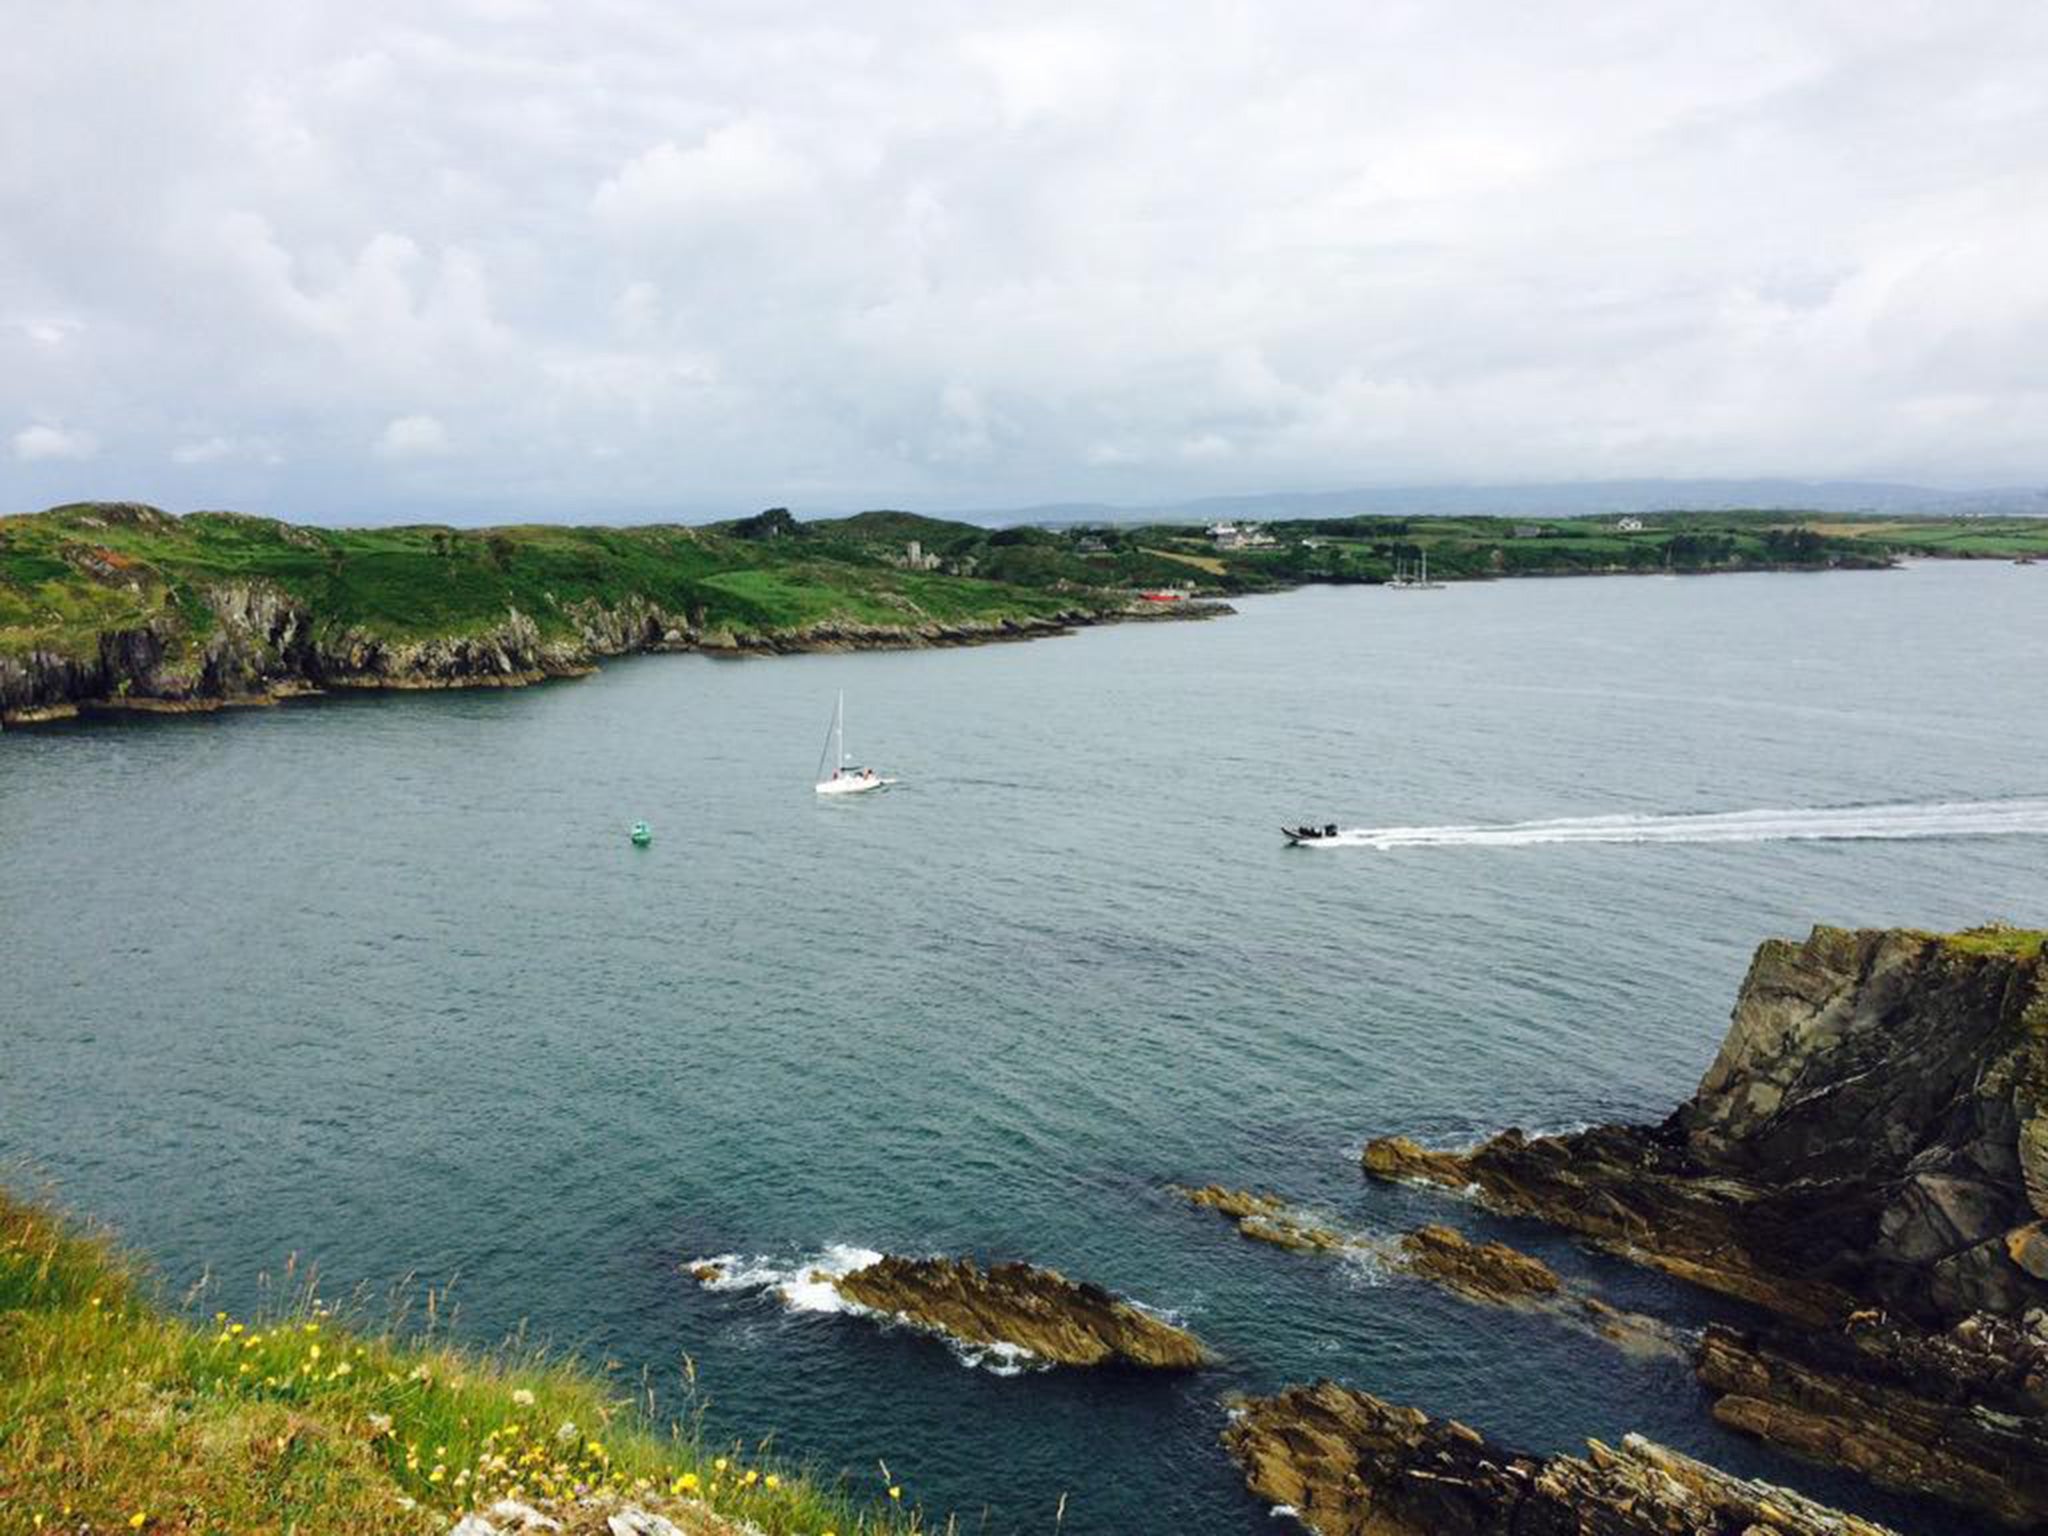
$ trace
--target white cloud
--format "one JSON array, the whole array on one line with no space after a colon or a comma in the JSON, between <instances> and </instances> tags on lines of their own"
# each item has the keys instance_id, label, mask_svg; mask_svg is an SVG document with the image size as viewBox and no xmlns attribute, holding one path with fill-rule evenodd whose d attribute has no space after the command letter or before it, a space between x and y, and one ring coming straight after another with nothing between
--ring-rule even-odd
<instances>
[{"instance_id":1,"label":"white cloud","mask_svg":"<svg viewBox=\"0 0 2048 1536\"><path fill-rule=\"evenodd\" d=\"M94 457L99 451L98 441L90 432L39 422L17 431L12 438L13 453L17 459L26 462L57 460L85 460Z\"/></svg>"},{"instance_id":2,"label":"white cloud","mask_svg":"<svg viewBox=\"0 0 2048 1536\"><path fill-rule=\"evenodd\" d=\"M282 456L273 446L259 439L241 438L217 435L178 444L172 448L170 456L174 463L190 466L205 465L236 461L273 465L283 462Z\"/></svg>"},{"instance_id":3,"label":"white cloud","mask_svg":"<svg viewBox=\"0 0 2048 1536\"><path fill-rule=\"evenodd\" d=\"M1118 75L1119 60L1113 43L1100 32L1081 28L1033 24L974 33L961 39L961 56L991 77L1005 120L1015 126L1100 108L1123 84Z\"/></svg>"},{"instance_id":4,"label":"white cloud","mask_svg":"<svg viewBox=\"0 0 2048 1536\"><path fill-rule=\"evenodd\" d=\"M436 457L447 453L451 447L446 427L432 415L414 414L393 419L382 429L372 448L378 457L393 461Z\"/></svg>"},{"instance_id":5,"label":"white cloud","mask_svg":"<svg viewBox=\"0 0 2048 1536\"><path fill-rule=\"evenodd\" d=\"M631 158L597 188L591 207L600 219L628 228L662 227L737 214L801 196L813 185L811 166L781 143L774 131L758 120L746 119L721 125L687 150L673 141L662 142Z\"/></svg>"},{"instance_id":6,"label":"white cloud","mask_svg":"<svg viewBox=\"0 0 2048 1536\"><path fill-rule=\"evenodd\" d=\"M1120 0L1085 8L993 0L970 15L898 0L828 14L801 0L706 8L621 0L574 20L526 1L190 4L126 9L120 28L53 6L0 68L0 226L40 233L0 247L0 422L122 422L99 462L140 494L173 463L233 472L235 490L282 514L422 515L419 485L386 507L349 476L363 456L436 458L433 493L546 515L654 505L710 514L772 502L973 506L1401 481L1775 473L1987 482L2048 480L2048 268L2034 254L2048 245L2048 9L1982 0L1696 6L1675 0L1369 6L1309 0L1278 9ZM107 139L43 131L111 80L148 168ZM394 402L430 402L431 426L389 424Z\"/></svg>"}]
</instances>

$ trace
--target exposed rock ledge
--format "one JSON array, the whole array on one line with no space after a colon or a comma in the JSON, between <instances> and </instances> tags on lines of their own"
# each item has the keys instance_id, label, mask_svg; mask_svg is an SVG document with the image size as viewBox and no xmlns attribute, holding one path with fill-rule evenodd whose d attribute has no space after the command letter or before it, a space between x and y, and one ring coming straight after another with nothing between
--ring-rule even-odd
<instances>
[{"instance_id":1,"label":"exposed rock ledge","mask_svg":"<svg viewBox=\"0 0 2048 1536\"><path fill-rule=\"evenodd\" d=\"M838 1293L861 1307L891 1315L972 1346L1008 1348L1051 1363L1082 1366L1116 1363L1148 1368L1187 1369L1205 1364L1208 1354L1192 1334L1094 1285L1069 1280L1056 1272L1020 1263L994 1264L984 1271L972 1259L890 1257L835 1279Z\"/></svg>"},{"instance_id":2,"label":"exposed rock ledge","mask_svg":"<svg viewBox=\"0 0 2048 1536\"><path fill-rule=\"evenodd\" d=\"M1223 1435L1254 1496L1287 1510L1322 1536L1691 1536L1889 1536L1885 1529L1768 1484L1740 1479L1633 1435L1617 1448L1590 1441L1586 1456L1541 1459L1504 1450L1456 1421L1442 1421L1326 1382L1244 1402Z\"/></svg>"},{"instance_id":3,"label":"exposed rock ledge","mask_svg":"<svg viewBox=\"0 0 2048 1536\"><path fill-rule=\"evenodd\" d=\"M1372 1142L1364 1156L1367 1172L1473 1190L1484 1203L1577 1231L1617 1253L1777 1312L1793 1326L1756 1336L1715 1329L1696 1360L1723 1422L1893 1486L1928 1491L2023 1526L2048 1524L2048 1086L2048 972L2040 934L1993 928L1955 935L1817 928L1804 945L1772 940L1757 951L1721 1050L1694 1097L1659 1126L1603 1126L1576 1135L1532 1138L1511 1130L1466 1153L1431 1151L1399 1137Z\"/></svg>"}]
</instances>

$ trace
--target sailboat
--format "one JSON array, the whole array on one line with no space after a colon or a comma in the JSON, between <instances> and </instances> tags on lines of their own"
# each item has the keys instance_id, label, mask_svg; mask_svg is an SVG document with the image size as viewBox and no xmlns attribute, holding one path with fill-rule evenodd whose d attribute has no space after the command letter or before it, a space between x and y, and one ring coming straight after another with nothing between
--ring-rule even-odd
<instances>
[{"instance_id":1,"label":"sailboat","mask_svg":"<svg viewBox=\"0 0 2048 1536\"><path fill-rule=\"evenodd\" d=\"M853 766L844 745L844 690L838 694L832 721L821 757L814 791L821 795L841 795L871 791L893 784L896 780L879 776L870 768Z\"/></svg>"},{"instance_id":2,"label":"sailboat","mask_svg":"<svg viewBox=\"0 0 2048 1536\"><path fill-rule=\"evenodd\" d=\"M1414 568L1406 567L1397 560L1394 577L1384 585L1397 590L1444 590L1444 583L1429 580L1426 550L1421 552L1419 576Z\"/></svg>"}]
</instances>

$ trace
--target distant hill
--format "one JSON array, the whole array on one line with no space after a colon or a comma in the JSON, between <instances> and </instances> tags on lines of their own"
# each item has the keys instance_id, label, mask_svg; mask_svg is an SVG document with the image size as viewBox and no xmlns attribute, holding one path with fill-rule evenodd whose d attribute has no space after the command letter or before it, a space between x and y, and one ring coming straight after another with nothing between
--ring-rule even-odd
<instances>
[{"instance_id":1,"label":"distant hill","mask_svg":"<svg viewBox=\"0 0 2048 1536\"><path fill-rule=\"evenodd\" d=\"M1429 485L1299 493L1277 492L1153 504L1057 503L949 515L984 524L1163 523L1328 518L1362 515L1501 516L1562 517L1665 511L1714 511L1770 509L1919 516L1976 513L2010 516L2048 516L2048 488L2021 487L1960 491L1897 483L1760 478L1754 479L1654 479L1495 485Z\"/></svg>"}]
</instances>

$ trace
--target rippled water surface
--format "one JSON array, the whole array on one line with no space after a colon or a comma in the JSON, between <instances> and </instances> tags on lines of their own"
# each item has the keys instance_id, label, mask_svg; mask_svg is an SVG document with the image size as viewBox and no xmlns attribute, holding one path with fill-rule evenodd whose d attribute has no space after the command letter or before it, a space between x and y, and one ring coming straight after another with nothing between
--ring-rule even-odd
<instances>
[{"instance_id":1,"label":"rippled water surface","mask_svg":"<svg viewBox=\"0 0 2048 1536\"><path fill-rule=\"evenodd\" d=\"M1935 564L1893 574L1527 581L1417 593L1324 589L1250 602L1222 623L1123 627L987 650L733 662L649 657L527 693L347 698L257 713L0 735L0 1153L117 1225L180 1283L211 1269L232 1303L292 1252L319 1262L329 1287L460 1274L461 1328L480 1341L530 1327L673 1389L686 1350L710 1393L710 1424L874 1484L878 1456L925 1505L991 1530L1049 1531L1062 1492L1070 1532L1266 1531L1217 1446L1223 1394L1331 1375L1546 1451L1634 1429L1928 1533L1969 1528L1716 1431L1683 1364L1626 1359L1543 1320L1475 1309L1417 1284L1249 1244L1163 1187L1210 1180L1278 1189L1359 1230L1446 1219L1516 1240L1621 1302L1696 1324L1712 1302L1455 1203L1362 1181L1356 1150L1383 1131L1456 1142L1496 1128L1663 1115L1711 1057L1754 942L1821 922L1939 926L2047 919L2048 570ZM786 1266L835 1246L1024 1257L1108 1284L1185 1318L1225 1361L1189 1379L970 1370L934 1342L691 1282L678 1265L723 1252ZM1758 811L1749 837L1406 837L1384 845L1289 851L1277 827L1306 818L1411 833L1601 818L1627 826ZM846 689L852 747L905 783L881 795L817 804L808 784L835 690Z\"/></svg>"}]
</instances>

